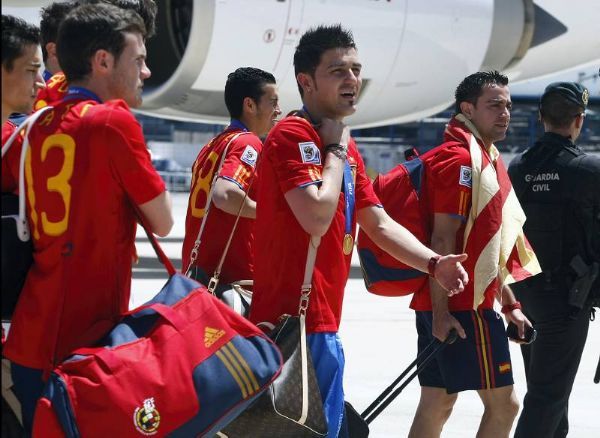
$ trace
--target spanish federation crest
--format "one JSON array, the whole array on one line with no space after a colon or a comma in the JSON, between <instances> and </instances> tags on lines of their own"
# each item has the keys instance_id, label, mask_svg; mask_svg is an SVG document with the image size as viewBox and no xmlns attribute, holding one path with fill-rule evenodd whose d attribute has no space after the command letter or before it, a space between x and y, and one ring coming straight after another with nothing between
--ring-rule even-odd
<instances>
[{"instance_id":1,"label":"spanish federation crest","mask_svg":"<svg viewBox=\"0 0 600 438\"><path fill-rule=\"evenodd\" d=\"M143 407L137 407L134 412L133 418L135 427L136 427L137 431L144 435L154 435L156 434L160 424L160 415L155 406L153 397L143 400Z\"/></svg>"},{"instance_id":2,"label":"spanish federation crest","mask_svg":"<svg viewBox=\"0 0 600 438\"><path fill-rule=\"evenodd\" d=\"M321 156L320 151L314 142L302 142L298 143L303 163L307 163L321 165Z\"/></svg>"}]
</instances>

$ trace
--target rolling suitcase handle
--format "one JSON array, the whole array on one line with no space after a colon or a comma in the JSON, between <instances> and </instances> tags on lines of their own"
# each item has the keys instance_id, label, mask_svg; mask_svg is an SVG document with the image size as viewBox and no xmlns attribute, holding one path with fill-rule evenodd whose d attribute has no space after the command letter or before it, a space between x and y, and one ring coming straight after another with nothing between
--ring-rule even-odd
<instances>
[{"instance_id":1,"label":"rolling suitcase handle","mask_svg":"<svg viewBox=\"0 0 600 438\"><path fill-rule=\"evenodd\" d=\"M441 343L435 340L432 341L402 373L393 383L380 394L377 398L360 416L369 424L388 406L415 377L445 346L454 342L457 337L456 329L452 329L446 339ZM405 382L395 389L398 384L410 371L417 364L416 370L409 376ZM422 360L420 364L417 363Z\"/></svg>"}]
</instances>

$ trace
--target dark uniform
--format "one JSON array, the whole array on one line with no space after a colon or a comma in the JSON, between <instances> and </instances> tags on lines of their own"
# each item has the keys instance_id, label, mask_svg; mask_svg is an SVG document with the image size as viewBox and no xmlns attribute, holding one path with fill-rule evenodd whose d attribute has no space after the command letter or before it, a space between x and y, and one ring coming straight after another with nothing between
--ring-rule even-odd
<instances>
[{"instance_id":1,"label":"dark uniform","mask_svg":"<svg viewBox=\"0 0 600 438\"><path fill-rule=\"evenodd\" d=\"M566 437L568 430L568 402L587 336L592 308L592 298L600 296L600 275L593 280L600 258L600 158L585 153L569 139L548 131L535 145L515 158L511 163L508 170L513 186L527 216L524 230L539 259L543 273L512 286L518 300L522 302L524 312L538 332L537 340L532 344L522 346L528 389L523 402L523 410L518 422L515 437ZM587 104L587 90L577 83L550 84L544 94L555 92L562 93L572 101L577 100L583 109Z\"/></svg>"}]
</instances>

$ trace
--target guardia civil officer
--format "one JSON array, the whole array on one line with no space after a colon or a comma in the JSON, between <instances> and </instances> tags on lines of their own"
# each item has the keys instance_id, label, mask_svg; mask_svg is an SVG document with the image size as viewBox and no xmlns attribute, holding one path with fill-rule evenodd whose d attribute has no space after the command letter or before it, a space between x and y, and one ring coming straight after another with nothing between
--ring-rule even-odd
<instances>
[{"instance_id":1,"label":"guardia civil officer","mask_svg":"<svg viewBox=\"0 0 600 438\"><path fill-rule=\"evenodd\" d=\"M522 346L528 388L514 437L565 437L568 432L568 401L586 340L592 309L592 298L600 296L600 280L597 275L600 257L600 158L584 152L574 144L582 129L589 97L589 91L578 83L559 82L548 85L540 101L540 119L544 126L545 134L530 148L515 158L509 166L509 175L527 217L524 230L539 259L543 272L512 287L526 315L533 323L538 332L537 340L531 344Z\"/></svg>"}]
</instances>

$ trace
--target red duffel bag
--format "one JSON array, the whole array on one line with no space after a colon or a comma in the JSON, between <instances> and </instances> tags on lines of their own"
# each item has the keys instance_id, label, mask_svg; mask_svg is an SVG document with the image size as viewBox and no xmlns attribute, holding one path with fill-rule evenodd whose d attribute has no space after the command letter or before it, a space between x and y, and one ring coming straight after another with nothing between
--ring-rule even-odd
<instances>
[{"instance_id":1,"label":"red duffel bag","mask_svg":"<svg viewBox=\"0 0 600 438\"><path fill-rule=\"evenodd\" d=\"M34 421L34 436L45 437L61 436L74 437L138 437L147 435L180 437L211 436L224 427L252 403L270 384L280 372L282 364L281 353L262 331L207 292L204 286L178 273L157 245L153 236L148 234L171 277L157 296L146 304L129 312L97 347L78 349L52 372L43 395L38 404Z\"/></svg>"}]
</instances>

